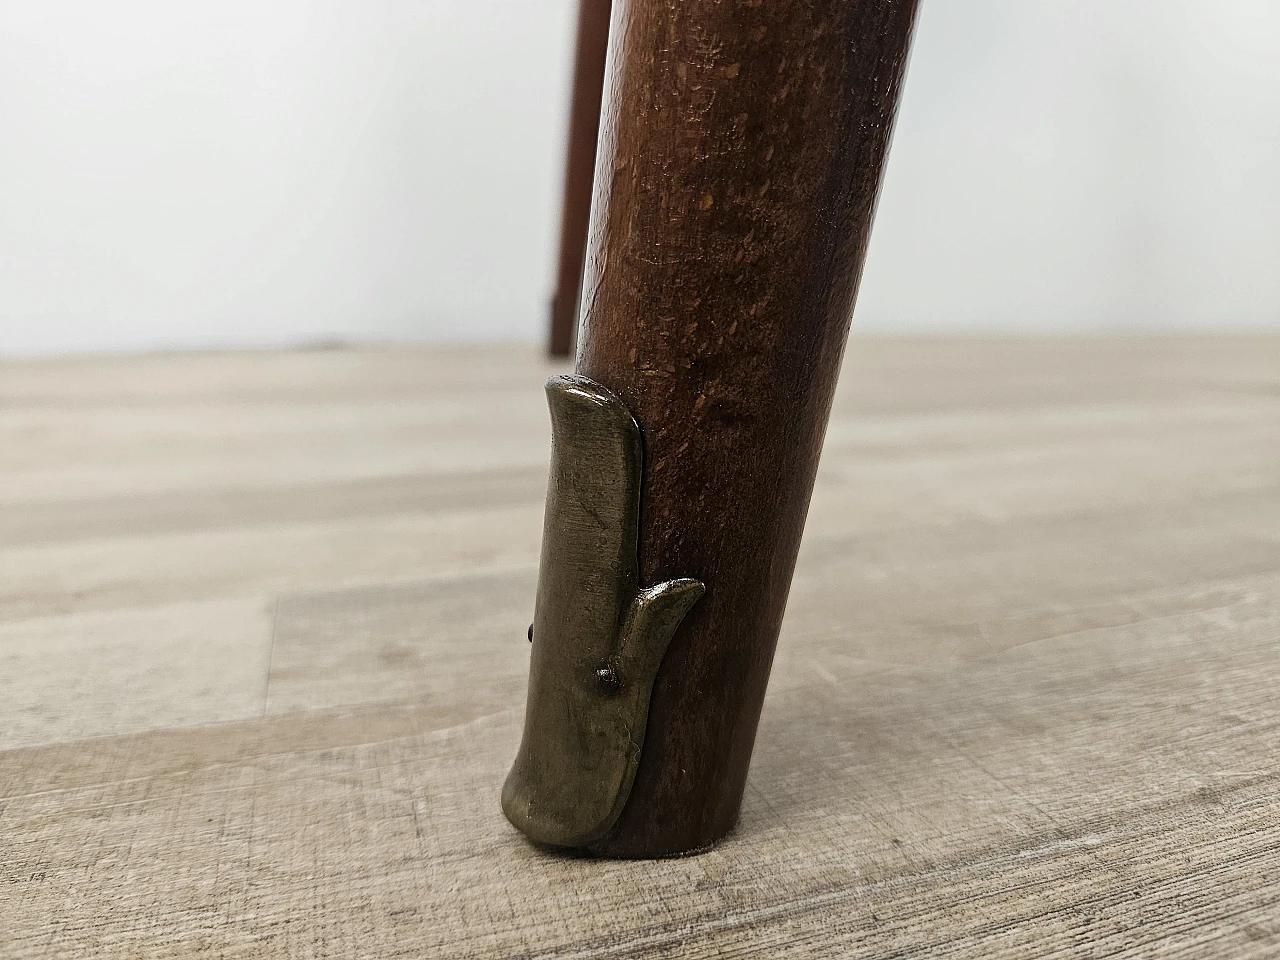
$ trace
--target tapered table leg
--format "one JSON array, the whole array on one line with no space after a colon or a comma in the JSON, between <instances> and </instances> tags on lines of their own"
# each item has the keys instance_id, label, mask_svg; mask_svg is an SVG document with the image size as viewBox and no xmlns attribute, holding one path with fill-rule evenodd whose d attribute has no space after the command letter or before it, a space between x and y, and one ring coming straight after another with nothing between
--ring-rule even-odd
<instances>
[{"instance_id":1,"label":"tapered table leg","mask_svg":"<svg viewBox=\"0 0 1280 960\"><path fill-rule=\"evenodd\" d=\"M577 369L633 412L643 437L638 529L639 585L687 578L706 588L676 629L654 679L637 767L620 811L604 835L582 844L600 855L631 857L676 855L706 847L728 833L736 820L864 258L915 16L916 0L681 0L618 0L614 13ZM544 552L543 571L563 561Z\"/></svg>"},{"instance_id":2,"label":"tapered table leg","mask_svg":"<svg viewBox=\"0 0 1280 960\"><path fill-rule=\"evenodd\" d=\"M578 312L578 301L587 237L611 8L610 0L580 0L565 176L556 288L551 307L549 353L553 356L568 356L572 351Z\"/></svg>"}]
</instances>

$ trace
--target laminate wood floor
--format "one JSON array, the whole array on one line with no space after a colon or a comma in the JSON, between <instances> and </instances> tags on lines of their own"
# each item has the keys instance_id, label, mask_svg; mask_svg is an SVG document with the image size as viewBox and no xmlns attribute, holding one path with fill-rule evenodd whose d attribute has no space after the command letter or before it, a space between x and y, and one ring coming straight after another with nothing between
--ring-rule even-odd
<instances>
[{"instance_id":1,"label":"laminate wood floor","mask_svg":"<svg viewBox=\"0 0 1280 960\"><path fill-rule=\"evenodd\" d=\"M501 818L496 796L519 739L548 447L542 380L559 369L518 348L367 349L0 361L0 958L878 957L1280 957L1280 336L1226 339L853 340L840 387L737 832L711 852L681 861L603 862L547 854L529 845Z\"/></svg>"}]
</instances>

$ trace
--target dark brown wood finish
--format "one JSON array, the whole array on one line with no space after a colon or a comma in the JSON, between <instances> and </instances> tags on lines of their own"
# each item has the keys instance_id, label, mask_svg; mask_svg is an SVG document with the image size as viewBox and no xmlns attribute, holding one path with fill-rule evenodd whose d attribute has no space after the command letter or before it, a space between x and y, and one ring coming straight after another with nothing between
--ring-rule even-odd
<instances>
[{"instance_id":1,"label":"dark brown wood finish","mask_svg":"<svg viewBox=\"0 0 1280 960\"><path fill-rule=\"evenodd\" d=\"M577 321L580 288L587 240L611 10L611 0L580 0L565 177L556 289L551 306L549 353L560 358L572 352Z\"/></svg>"},{"instance_id":2,"label":"dark brown wood finish","mask_svg":"<svg viewBox=\"0 0 1280 960\"><path fill-rule=\"evenodd\" d=\"M708 846L729 831L737 818L760 713L854 303L914 20L916 0L812 0L778 4L757 0L622 0L616 4L577 371L613 389L632 407L646 435L639 563L644 584L686 575L702 579L709 589L672 641L654 689L648 731L632 794L614 832L594 849L610 856L667 856Z\"/></svg>"}]
</instances>

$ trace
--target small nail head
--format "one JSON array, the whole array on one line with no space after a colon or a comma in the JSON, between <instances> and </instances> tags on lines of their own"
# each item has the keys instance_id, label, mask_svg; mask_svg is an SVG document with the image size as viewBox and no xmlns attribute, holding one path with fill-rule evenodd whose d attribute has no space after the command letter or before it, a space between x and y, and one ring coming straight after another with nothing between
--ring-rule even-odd
<instances>
[{"instance_id":1,"label":"small nail head","mask_svg":"<svg viewBox=\"0 0 1280 960\"><path fill-rule=\"evenodd\" d=\"M621 687L621 681L613 667L606 665L595 669L595 680L597 691L604 696L612 696L618 693Z\"/></svg>"}]
</instances>

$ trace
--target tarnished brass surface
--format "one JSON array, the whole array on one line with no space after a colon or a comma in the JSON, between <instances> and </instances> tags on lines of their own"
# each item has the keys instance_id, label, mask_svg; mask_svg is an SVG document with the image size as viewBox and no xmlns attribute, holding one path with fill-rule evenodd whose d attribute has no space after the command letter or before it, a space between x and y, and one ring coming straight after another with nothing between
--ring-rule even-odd
<instances>
[{"instance_id":1,"label":"tarnished brass surface","mask_svg":"<svg viewBox=\"0 0 1280 960\"><path fill-rule=\"evenodd\" d=\"M658 668L679 622L705 591L701 581L681 578L642 589L638 581L637 544L643 447L639 425L618 397L586 377L553 377L546 386L551 415L553 442L532 642L530 681L523 741L502 793L502 808L510 821L533 840L561 846L585 846L604 836L618 817L631 789L644 739L650 693Z\"/></svg>"}]
</instances>

